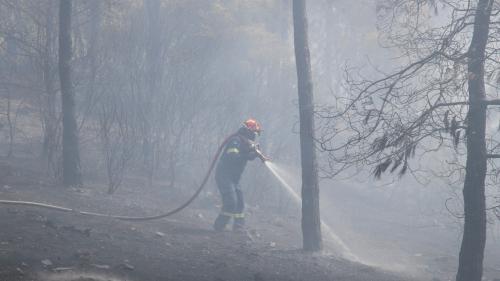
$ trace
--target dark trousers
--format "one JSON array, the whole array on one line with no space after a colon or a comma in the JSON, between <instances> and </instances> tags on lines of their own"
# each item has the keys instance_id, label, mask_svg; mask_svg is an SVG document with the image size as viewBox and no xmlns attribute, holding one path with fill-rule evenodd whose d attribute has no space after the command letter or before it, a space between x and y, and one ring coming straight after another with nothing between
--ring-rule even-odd
<instances>
[{"instance_id":1,"label":"dark trousers","mask_svg":"<svg viewBox=\"0 0 500 281\"><path fill-rule=\"evenodd\" d=\"M216 178L216 182L222 199L222 208L221 212L217 218L214 223L214 229L218 231L223 230L232 217L234 219L233 230L237 230L243 227L245 222L244 217L244 200L242 191L238 188L238 184L233 182L228 179L224 179Z\"/></svg>"}]
</instances>

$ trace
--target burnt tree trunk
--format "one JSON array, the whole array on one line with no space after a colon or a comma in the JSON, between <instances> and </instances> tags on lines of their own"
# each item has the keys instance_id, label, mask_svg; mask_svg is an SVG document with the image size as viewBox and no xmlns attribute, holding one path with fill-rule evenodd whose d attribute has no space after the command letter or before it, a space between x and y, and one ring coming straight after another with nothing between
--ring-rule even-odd
<instances>
[{"instance_id":1,"label":"burnt tree trunk","mask_svg":"<svg viewBox=\"0 0 500 281\"><path fill-rule=\"evenodd\" d=\"M12 95L10 89L6 89L7 93L7 110L6 115L9 132L9 146L7 156L9 158L13 157L14 147L15 129L15 125L12 119Z\"/></svg>"},{"instance_id":2,"label":"burnt tree trunk","mask_svg":"<svg viewBox=\"0 0 500 281\"><path fill-rule=\"evenodd\" d=\"M54 2L47 2L47 7L45 13L45 36L43 49L42 70L42 75L45 88L45 92L42 98L42 102L41 104L43 116L43 133L42 158L46 161L48 169L54 169L55 161L57 157L56 154L59 142L58 138L57 97L57 88L55 84L57 79L56 72L55 62L53 54L56 46L54 26L55 22L54 17Z\"/></svg>"},{"instance_id":3,"label":"burnt tree trunk","mask_svg":"<svg viewBox=\"0 0 500 281\"><path fill-rule=\"evenodd\" d=\"M322 249L321 226L319 204L319 190L317 166L314 141L314 120L313 89L308 41L306 7L305 0L293 0L294 41L298 84L300 126L301 161L302 169L302 222L303 244L304 250L313 251L317 251Z\"/></svg>"},{"instance_id":4,"label":"burnt tree trunk","mask_svg":"<svg viewBox=\"0 0 500 281\"><path fill-rule=\"evenodd\" d=\"M467 132L467 155L465 181L463 190L464 208L464 230L459 259L459 264L456 281L480 281L482 278L484 251L486 239L485 181L487 166L487 157L485 136L486 118L486 112L487 108L484 102L485 97L484 72L485 50L488 38L490 18L493 0L479 0L475 16L473 35L468 53L469 58L468 65L468 78L469 106Z\"/></svg>"},{"instance_id":5,"label":"burnt tree trunk","mask_svg":"<svg viewBox=\"0 0 500 281\"><path fill-rule=\"evenodd\" d=\"M144 113L144 132L143 149L146 172L148 180L148 185L152 186L154 182L154 178L158 163L158 148L157 139L155 139L155 131L159 125L155 123L156 113L154 109L155 100L159 94L162 72L162 55L161 24L160 20L161 12L161 0L144 0L143 3L145 11L146 28L145 35L145 75L144 84L145 96L144 94L145 103L143 107Z\"/></svg>"},{"instance_id":6,"label":"burnt tree trunk","mask_svg":"<svg viewBox=\"0 0 500 281\"><path fill-rule=\"evenodd\" d=\"M101 20L101 0L94 0L90 2L90 25L89 52L88 50L89 60L90 79L89 84L89 95L93 95L96 89L97 67L98 69L97 60L97 52L98 48L99 32Z\"/></svg>"},{"instance_id":7,"label":"burnt tree trunk","mask_svg":"<svg viewBox=\"0 0 500 281\"><path fill-rule=\"evenodd\" d=\"M72 54L71 31L71 20L72 0L60 0L59 5L59 71L61 87L62 103L63 142L63 184L66 186L79 186L82 182L81 178L79 148L77 132L78 131L75 114L75 102L74 91L71 79L71 60Z\"/></svg>"}]
</instances>

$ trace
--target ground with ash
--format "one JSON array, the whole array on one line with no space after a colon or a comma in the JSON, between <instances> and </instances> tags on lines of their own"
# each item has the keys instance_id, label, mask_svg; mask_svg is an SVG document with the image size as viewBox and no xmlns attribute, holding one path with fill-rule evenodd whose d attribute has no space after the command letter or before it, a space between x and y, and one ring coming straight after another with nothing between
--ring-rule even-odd
<instances>
[{"instance_id":1,"label":"ground with ash","mask_svg":"<svg viewBox=\"0 0 500 281\"><path fill-rule=\"evenodd\" d=\"M296 217L283 218L257 208L249 208L249 231L242 233L225 232L217 233L210 228L217 211L210 200L200 199L190 208L170 218L145 222L130 222L104 218L89 217L43 209L13 206L0 206L0 280L80 281L163 280L202 280L225 281L248 280L258 281L271 280L364 280L369 281L414 280L400 273L394 273L345 260L334 254L315 254L305 253L300 250L300 219ZM112 196L106 194L105 188L96 184L89 184L80 189L70 189L51 184L37 169L23 164L14 165L3 159L0 167L2 171L0 191L0 199L35 201L104 213L127 215L150 215L172 208L184 199L171 197L172 192L165 188L137 188L133 181L122 187Z\"/></svg>"}]
</instances>

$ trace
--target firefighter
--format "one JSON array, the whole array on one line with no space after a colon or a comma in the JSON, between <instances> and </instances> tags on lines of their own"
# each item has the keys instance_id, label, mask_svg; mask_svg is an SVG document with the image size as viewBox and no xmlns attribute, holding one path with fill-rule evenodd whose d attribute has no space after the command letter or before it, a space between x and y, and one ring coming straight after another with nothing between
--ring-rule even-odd
<instances>
[{"instance_id":1,"label":"firefighter","mask_svg":"<svg viewBox=\"0 0 500 281\"><path fill-rule=\"evenodd\" d=\"M261 134L261 128L259 123L253 119L249 119L244 122L242 127L228 140L216 168L215 177L217 186L221 195L223 205L221 212L216 219L214 223L214 229L217 231L222 231L232 217L234 219L233 226L233 231L239 231L243 230L245 221L244 214L244 203L243 194L239 186L239 182L247 162L259 157L263 162L270 159L261 153L258 145L255 141L257 136Z\"/></svg>"}]
</instances>

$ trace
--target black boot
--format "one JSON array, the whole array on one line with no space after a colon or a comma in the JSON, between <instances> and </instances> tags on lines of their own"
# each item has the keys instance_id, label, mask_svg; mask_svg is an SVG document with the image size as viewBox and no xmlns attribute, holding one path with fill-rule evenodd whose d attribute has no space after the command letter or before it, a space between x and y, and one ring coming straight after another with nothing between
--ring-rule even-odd
<instances>
[{"instance_id":1,"label":"black boot","mask_svg":"<svg viewBox=\"0 0 500 281\"><path fill-rule=\"evenodd\" d=\"M235 218L234 220L233 227L233 231L240 232L244 231L245 229L245 219L243 218Z\"/></svg>"},{"instance_id":2,"label":"black boot","mask_svg":"<svg viewBox=\"0 0 500 281\"><path fill-rule=\"evenodd\" d=\"M213 226L215 231L223 231L225 227L229 221L231 217L229 216L220 214L216 219Z\"/></svg>"}]
</instances>

